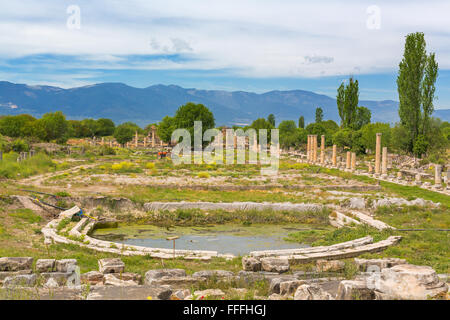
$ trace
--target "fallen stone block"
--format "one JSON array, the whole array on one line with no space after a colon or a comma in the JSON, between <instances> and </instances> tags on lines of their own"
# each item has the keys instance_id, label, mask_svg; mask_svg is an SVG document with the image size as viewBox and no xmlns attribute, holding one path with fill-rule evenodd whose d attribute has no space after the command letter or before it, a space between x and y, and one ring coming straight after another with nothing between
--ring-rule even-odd
<instances>
[{"instance_id":1,"label":"fallen stone block","mask_svg":"<svg viewBox=\"0 0 450 320\"><path fill-rule=\"evenodd\" d=\"M270 294L275 293L280 294L280 285L282 282L298 280L293 276L283 276L285 277L280 277L272 278L270 281L269 288L269 292Z\"/></svg>"},{"instance_id":2,"label":"fallen stone block","mask_svg":"<svg viewBox=\"0 0 450 320\"><path fill-rule=\"evenodd\" d=\"M142 286L127 286L125 290L118 290L118 288L113 286L99 286L93 287L87 297L87 300L166 300L170 299L172 292L171 288L165 287L160 287L144 285Z\"/></svg>"},{"instance_id":3,"label":"fallen stone block","mask_svg":"<svg viewBox=\"0 0 450 320\"><path fill-rule=\"evenodd\" d=\"M56 261L55 259L38 259L36 262L35 271L38 273L51 272L55 271L55 267Z\"/></svg>"},{"instance_id":4,"label":"fallen stone block","mask_svg":"<svg viewBox=\"0 0 450 320\"><path fill-rule=\"evenodd\" d=\"M375 300L376 296L373 289L368 288L366 281L362 280L342 280L339 285L336 300Z\"/></svg>"},{"instance_id":5,"label":"fallen stone block","mask_svg":"<svg viewBox=\"0 0 450 320\"><path fill-rule=\"evenodd\" d=\"M343 261L337 260L328 260L320 259L316 261L316 267L318 272L338 272L343 271L345 267L345 263Z\"/></svg>"},{"instance_id":6,"label":"fallen stone block","mask_svg":"<svg viewBox=\"0 0 450 320\"><path fill-rule=\"evenodd\" d=\"M258 260L258 259L251 257L243 257L242 260L243 269L246 271L249 271L256 272L261 270L261 261Z\"/></svg>"},{"instance_id":7,"label":"fallen stone block","mask_svg":"<svg viewBox=\"0 0 450 320\"><path fill-rule=\"evenodd\" d=\"M151 284L155 281L156 281L165 277L169 278L174 277L186 277L186 271L183 269L153 269L155 270L150 270L146 272L145 277L145 283L147 284Z\"/></svg>"},{"instance_id":8,"label":"fallen stone block","mask_svg":"<svg viewBox=\"0 0 450 320\"><path fill-rule=\"evenodd\" d=\"M271 272L283 273L289 271L289 263L288 259L284 258L262 258L261 261L261 266L262 270L266 271Z\"/></svg>"},{"instance_id":9,"label":"fallen stone block","mask_svg":"<svg viewBox=\"0 0 450 320\"><path fill-rule=\"evenodd\" d=\"M103 284L104 280L104 274L98 271L91 271L81 275L81 281L85 283L89 283L93 285L96 285L100 283Z\"/></svg>"},{"instance_id":10,"label":"fallen stone block","mask_svg":"<svg viewBox=\"0 0 450 320\"><path fill-rule=\"evenodd\" d=\"M118 279L115 275L111 273L108 273L104 275L104 284L107 286L121 286L119 287L128 286L135 286L139 285L138 283L132 280L124 280Z\"/></svg>"},{"instance_id":11,"label":"fallen stone block","mask_svg":"<svg viewBox=\"0 0 450 320\"><path fill-rule=\"evenodd\" d=\"M32 272L32 270L21 270L17 271L6 271L0 272L0 284L3 284L4 279L5 279L8 277L12 277L18 275L22 275L31 274Z\"/></svg>"},{"instance_id":12,"label":"fallen stone block","mask_svg":"<svg viewBox=\"0 0 450 320\"><path fill-rule=\"evenodd\" d=\"M229 278L234 277L234 273L229 271L223 270L203 270L201 271L195 272L195 273L191 275L194 277L199 277L206 278L208 279L213 277L222 278Z\"/></svg>"},{"instance_id":13,"label":"fallen stone block","mask_svg":"<svg viewBox=\"0 0 450 320\"><path fill-rule=\"evenodd\" d=\"M294 296L294 300L334 300L334 298L327 292L322 289L318 286L317 285L305 284L301 284L296 290Z\"/></svg>"},{"instance_id":14,"label":"fallen stone block","mask_svg":"<svg viewBox=\"0 0 450 320\"><path fill-rule=\"evenodd\" d=\"M382 269L386 268L390 268L397 265L402 264L407 264L406 260L404 259L394 258L372 259L361 259L355 258L354 260L359 270L363 272L370 271L376 271L380 272Z\"/></svg>"},{"instance_id":15,"label":"fallen stone block","mask_svg":"<svg viewBox=\"0 0 450 320\"><path fill-rule=\"evenodd\" d=\"M189 289L184 289L182 290L178 290L172 293L170 300L184 300L188 297L191 296L191 293Z\"/></svg>"},{"instance_id":16,"label":"fallen stone block","mask_svg":"<svg viewBox=\"0 0 450 320\"><path fill-rule=\"evenodd\" d=\"M28 270L32 269L33 259L34 258L28 257L3 257L1 258L0 259L0 271L13 271Z\"/></svg>"},{"instance_id":17,"label":"fallen stone block","mask_svg":"<svg viewBox=\"0 0 450 320\"><path fill-rule=\"evenodd\" d=\"M105 274L108 273L123 273L125 269L125 265L123 261L119 258L104 258L106 259L102 259L98 260L99 270L100 272Z\"/></svg>"},{"instance_id":18,"label":"fallen stone block","mask_svg":"<svg viewBox=\"0 0 450 320\"><path fill-rule=\"evenodd\" d=\"M280 288L280 294L283 295L293 295L296 291L299 286L305 284L305 281L301 280L292 280L290 281L285 281L281 282L279 286Z\"/></svg>"},{"instance_id":19,"label":"fallen stone block","mask_svg":"<svg viewBox=\"0 0 450 320\"><path fill-rule=\"evenodd\" d=\"M64 273L71 272L77 267L77 260L75 259L64 259L60 260L56 260L55 264L55 268L56 272Z\"/></svg>"},{"instance_id":20,"label":"fallen stone block","mask_svg":"<svg viewBox=\"0 0 450 320\"><path fill-rule=\"evenodd\" d=\"M208 289L200 291L195 291L193 295L197 297L197 300L202 299L202 297L207 298L205 297L214 298L220 298L224 296L225 294L222 290L218 289Z\"/></svg>"},{"instance_id":21,"label":"fallen stone block","mask_svg":"<svg viewBox=\"0 0 450 320\"><path fill-rule=\"evenodd\" d=\"M30 274L28 275L18 275L10 277L7 277L3 282L3 286L6 287L32 287L36 285L36 275L34 274Z\"/></svg>"},{"instance_id":22,"label":"fallen stone block","mask_svg":"<svg viewBox=\"0 0 450 320\"><path fill-rule=\"evenodd\" d=\"M441 281L434 270L430 267L426 266L419 266L407 264L403 264L401 265L397 265L391 268L386 268L381 270L381 274L379 278L372 282L375 290L380 292L391 299L412 300L425 300L444 293L447 293L448 289L447 284ZM375 273L372 278L377 276Z\"/></svg>"},{"instance_id":23,"label":"fallen stone block","mask_svg":"<svg viewBox=\"0 0 450 320\"><path fill-rule=\"evenodd\" d=\"M48 273L43 273L39 274L39 279L40 283L44 283L48 282L49 279L53 279L57 282L59 286L66 286L69 279L73 274L72 272L50 272Z\"/></svg>"}]
</instances>

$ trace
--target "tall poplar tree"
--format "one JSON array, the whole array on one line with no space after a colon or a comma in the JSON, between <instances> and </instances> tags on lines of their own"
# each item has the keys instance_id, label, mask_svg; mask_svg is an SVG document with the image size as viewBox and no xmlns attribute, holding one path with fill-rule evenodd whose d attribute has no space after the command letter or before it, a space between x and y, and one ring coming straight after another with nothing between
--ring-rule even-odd
<instances>
[{"instance_id":1,"label":"tall poplar tree","mask_svg":"<svg viewBox=\"0 0 450 320\"><path fill-rule=\"evenodd\" d=\"M425 39L423 33L419 32L406 35L403 58L399 65L399 72L397 80L397 84L399 97L399 111L400 123L407 131L409 135L408 151L413 152L416 142L423 144L426 135L430 134L429 129L429 123L430 117L434 110L433 104L435 89L435 83L438 72L438 65L435 59L434 52L427 56Z\"/></svg>"}]
</instances>

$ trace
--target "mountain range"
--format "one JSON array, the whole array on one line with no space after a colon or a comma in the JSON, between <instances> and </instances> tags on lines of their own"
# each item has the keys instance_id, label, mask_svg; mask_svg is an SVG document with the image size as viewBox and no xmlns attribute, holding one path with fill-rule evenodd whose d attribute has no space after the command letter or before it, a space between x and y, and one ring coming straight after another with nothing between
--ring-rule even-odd
<instances>
[{"instance_id":1,"label":"mountain range","mask_svg":"<svg viewBox=\"0 0 450 320\"><path fill-rule=\"evenodd\" d=\"M217 125L250 124L254 120L261 117L266 118L271 112L275 115L277 123L282 120L297 120L303 114L306 123L314 122L316 108L321 107L324 112L324 119L331 119L339 123L339 119L336 100L328 96L308 91L298 90L280 91L276 90L260 94L242 91L203 90L184 88L174 85L155 85L144 88L135 88L122 83L104 83L67 89L50 86L32 86L24 84L16 84L5 81L0 81L0 115L26 113L39 117L48 112L61 111L70 119L99 118L111 118L116 124L128 121L132 121L142 126L159 121L166 115L173 116L178 107L188 102L202 103L212 111L215 117ZM390 100L376 101L360 100L358 105L368 107L372 113L372 122L379 121L393 123L398 121L398 102ZM434 116L450 122L450 109L435 110Z\"/></svg>"}]
</instances>

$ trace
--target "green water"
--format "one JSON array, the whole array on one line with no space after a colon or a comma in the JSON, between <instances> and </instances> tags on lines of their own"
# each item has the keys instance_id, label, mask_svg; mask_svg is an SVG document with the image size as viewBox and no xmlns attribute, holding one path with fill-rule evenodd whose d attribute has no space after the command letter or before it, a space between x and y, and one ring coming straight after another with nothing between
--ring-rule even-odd
<instances>
[{"instance_id":1,"label":"green water","mask_svg":"<svg viewBox=\"0 0 450 320\"><path fill-rule=\"evenodd\" d=\"M311 228L308 226L296 224L283 225L255 224L248 226L240 224L228 224L212 226L181 227L177 226L168 228L149 225L139 225L121 224L118 228L100 229L95 230L92 236L96 238L114 241L118 243L148 247L161 248L173 248L173 242L166 239L167 237L180 236L176 241L176 249L199 250L212 250L221 253L231 253L237 255L243 255L255 250L285 249L307 247L305 245L289 242L283 240L289 233Z\"/></svg>"}]
</instances>

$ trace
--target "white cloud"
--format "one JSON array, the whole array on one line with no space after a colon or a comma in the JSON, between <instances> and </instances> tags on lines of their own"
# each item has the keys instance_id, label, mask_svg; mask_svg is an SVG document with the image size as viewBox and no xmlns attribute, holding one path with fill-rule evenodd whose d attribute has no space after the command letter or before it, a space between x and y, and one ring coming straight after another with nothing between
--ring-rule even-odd
<instances>
[{"instance_id":1,"label":"white cloud","mask_svg":"<svg viewBox=\"0 0 450 320\"><path fill-rule=\"evenodd\" d=\"M4 1L0 6L0 60L42 53L84 56L88 63L79 67L90 68L103 67L109 69L198 69L203 70L226 69L235 70L237 75L255 77L311 77L395 71L402 56L404 37L408 32L425 31L429 51L435 51L441 68L450 69L450 20L448 16L450 5L449 1L410 1L406 2L378 1L374 3L356 0L343 2L329 1L316 2L291 0L280 1L268 0L189 1L175 0L153 1L140 0L128 1L76 1L81 9L81 30L69 30L66 26L68 1L30 1ZM177 62L167 59L147 61L130 61L122 57L128 55L171 54L185 54L187 58ZM369 30L366 26L367 15L366 8L374 4L381 8L381 29ZM60 68L70 67L70 63Z\"/></svg>"}]
</instances>

